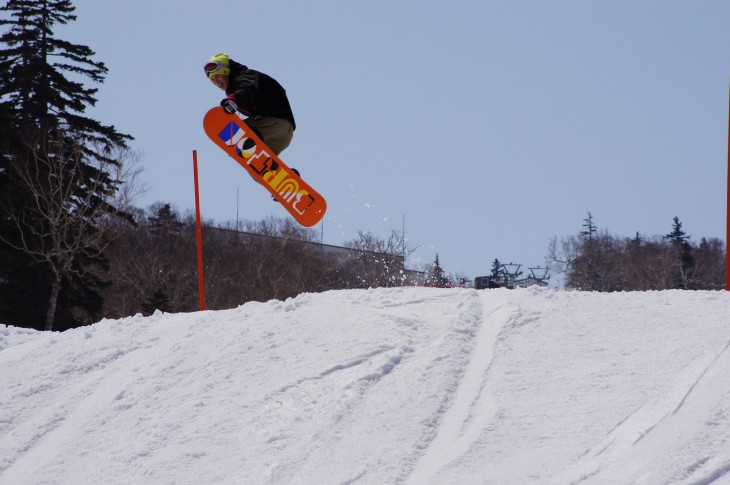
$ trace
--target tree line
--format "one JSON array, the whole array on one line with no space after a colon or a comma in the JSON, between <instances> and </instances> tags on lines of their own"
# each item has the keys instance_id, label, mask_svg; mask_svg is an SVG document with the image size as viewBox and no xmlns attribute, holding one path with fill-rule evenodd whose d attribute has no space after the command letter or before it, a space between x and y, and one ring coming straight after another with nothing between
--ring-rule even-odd
<instances>
[{"instance_id":1,"label":"tree line","mask_svg":"<svg viewBox=\"0 0 730 485\"><path fill-rule=\"evenodd\" d=\"M317 243L315 230L299 226L292 219L271 217L260 221L244 221L241 228L220 227L209 221L202 224L205 308L213 310L233 308L249 301L283 300L307 292L319 292L334 289L400 286L403 260L401 239L394 232L387 242L370 234L361 232L358 238L345 245L351 249L338 258L324 252L325 247ZM160 203L136 214L137 225L119 222L110 235L113 240L104 255L109 262L108 285L100 293L104 303L102 312L105 317L117 318L138 313L148 315L156 311L173 312L195 311L199 309L199 301L196 224L193 215L181 216L168 204Z\"/></svg>"},{"instance_id":2,"label":"tree line","mask_svg":"<svg viewBox=\"0 0 730 485\"><path fill-rule=\"evenodd\" d=\"M647 237L637 233L632 237L621 237L612 235L606 230L599 230L590 211L579 234L551 240L548 251L548 260L553 271L565 273L565 287L589 291L637 291L674 289L697 290L719 290L725 287L725 243L717 238L701 238L699 243L693 242L690 235L686 233L678 217L674 217L670 232L662 236Z\"/></svg>"}]
</instances>

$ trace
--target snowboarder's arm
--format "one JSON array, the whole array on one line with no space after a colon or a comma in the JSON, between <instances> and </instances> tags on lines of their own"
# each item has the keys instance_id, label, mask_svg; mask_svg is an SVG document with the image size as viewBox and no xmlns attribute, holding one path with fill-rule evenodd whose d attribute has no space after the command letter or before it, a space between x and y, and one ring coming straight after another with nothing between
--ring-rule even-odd
<instances>
[{"instance_id":1,"label":"snowboarder's arm","mask_svg":"<svg viewBox=\"0 0 730 485\"><path fill-rule=\"evenodd\" d=\"M253 72L249 71L238 76L233 81L230 91L239 110L246 114L250 114L254 112L256 105L256 96L258 91L259 81L258 76Z\"/></svg>"}]
</instances>

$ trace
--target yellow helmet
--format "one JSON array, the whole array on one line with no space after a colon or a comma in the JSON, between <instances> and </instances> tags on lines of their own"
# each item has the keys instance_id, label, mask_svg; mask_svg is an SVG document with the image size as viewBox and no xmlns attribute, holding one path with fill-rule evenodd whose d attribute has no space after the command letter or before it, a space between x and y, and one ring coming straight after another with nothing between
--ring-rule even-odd
<instances>
[{"instance_id":1,"label":"yellow helmet","mask_svg":"<svg viewBox=\"0 0 730 485\"><path fill-rule=\"evenodd\" d=\"M228 54L224 53L219 53L212 56L209 61L205 64L204 68L205 74L209 79L212 74L230 75L230 60Z\"/></svg>"}]
</instances>

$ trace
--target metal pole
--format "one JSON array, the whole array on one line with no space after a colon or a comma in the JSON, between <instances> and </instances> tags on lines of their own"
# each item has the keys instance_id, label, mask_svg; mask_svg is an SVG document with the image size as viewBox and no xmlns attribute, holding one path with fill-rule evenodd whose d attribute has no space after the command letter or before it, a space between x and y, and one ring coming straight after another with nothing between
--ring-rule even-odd
<instances>
[{"instance_id":1,"label":"metal pole","mask_svg":"<svg viewBox=\"0 0 730 485\"><path fill-rule=\"evenodd\" d=\"M730 291L730 258L728 257L730 252L728 249L730 249L730 87L729 85L728 100L728 171L727 175L728 179L727 184L727 202L726 215L727 219L726 224L726 269L726 291Z\"/></svg>"}]
</instances>

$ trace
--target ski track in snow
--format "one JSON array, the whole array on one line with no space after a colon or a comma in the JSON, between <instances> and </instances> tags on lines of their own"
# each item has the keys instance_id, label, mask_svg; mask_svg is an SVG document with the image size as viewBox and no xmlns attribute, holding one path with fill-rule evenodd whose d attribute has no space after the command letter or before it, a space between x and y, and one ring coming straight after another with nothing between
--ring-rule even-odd
<instances>
[{"instance_id":1,"label":"ski track in snow","mask_svg":"<svg viewBox=\"0 0 730 485\"><path fill-rule=\"evenodd\" d=\"M482 323L472 357L468 364L457 389L451 405L441 418L437 435L408 478L407 484L417 485L431 482L438 471L464 454L489 424L496 414L496 404L488 383L485 378L492 361L495 344L498 332L514 310L494 302L482 295Z\"/></svg>"},{"instance_id":2,"label":"ski track in snow","mask_svg":"<svg viewBox=\"0 0 730 485\"><path fill-rule=\"evenodd\" d=\"M598 451L590 450L586 453L592 458L572 468L584 468L570 483L603 483L609 478L623 477L621 483L652 483L643 477L642 464L626 458L638 453L654 462L664 462L671 471L671 453L666 453L669 447L685 450L698 445L692 441L709 439L711 434L692 438L693 430L703 426L714 432L717 425L727 425L730 412L726 370L730 368L730 341L716 351L710 351L694 360L677 374L674 387L660 399L650 401L623 420L595 447ZM686 482L699 485L712 483L726 475L730 480L730 454L722 458L703 457L666 475L667 483ZM726 444L730 437L728 430L724 430L712 439L720 439ZM695 399L695 394L701 394L701 400Z\"/></svg>"},{"instance_id":3,"label":"ski track in snow","mask_svg":"<svg viewBox=\"0 0 730 485\"><path fill-rule=\"evenodd\" d=\"M455 289L397 288L307 294L285 301L250 303L228 311L126 318L61 333L43 333L0 325L0 485L81 484L325 484L330 485L565 484L730 484L730 295L724 292L656 292L613 294L574 293L540 289L474 291Z\"/></svg>"}]
</instances>

